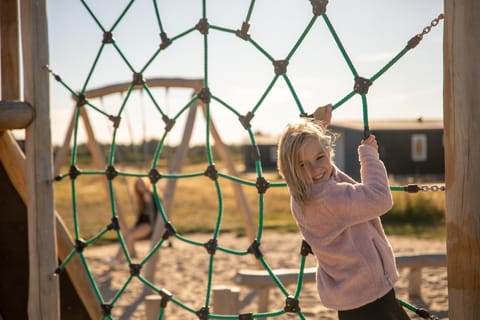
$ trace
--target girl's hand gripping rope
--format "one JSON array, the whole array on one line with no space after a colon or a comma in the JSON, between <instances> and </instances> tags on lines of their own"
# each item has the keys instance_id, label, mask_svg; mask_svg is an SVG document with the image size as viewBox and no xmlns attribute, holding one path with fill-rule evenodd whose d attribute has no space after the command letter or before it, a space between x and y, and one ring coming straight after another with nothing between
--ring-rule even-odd
<instances>
[{"instance_id":1,"label":"girl's hand gripping rope","mask_svg":"<svg viewBox=\"0 0 480 320\"><path fill-rule=\"evenodd\" d=\"M327 105L318 107L314 112L313 115L314 119L322 122L325 129L330 125L332 116L332 106L333 105L329 104Z\"/></svg>"},{"instance_id":2,"label":"girl's hand gripping rope","mask_svg":"<svg viewBox=\"0 0 480 320\"><path fill-rule=\"evenodd\" d=\"M376 140L376 137L372 134L370 134L367 138L362 140L361 143L361 144L368 145L374 147L377 151L378 149L378 144Z\"/></svg>"}]
</instances>

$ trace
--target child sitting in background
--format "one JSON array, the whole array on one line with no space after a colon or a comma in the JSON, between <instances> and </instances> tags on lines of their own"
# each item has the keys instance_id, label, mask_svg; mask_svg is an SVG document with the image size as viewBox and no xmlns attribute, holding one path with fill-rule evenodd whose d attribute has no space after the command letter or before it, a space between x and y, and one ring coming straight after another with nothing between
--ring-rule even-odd
<instances>
[{"instance_id":1,"label":"child sitting in background","mask_svg":"<svg viewBox=\"0 0 480 320\"><path fill-rule=\"evenodd\" d=\"M137 219L133 227L123 234L125 244L131 256L135 258L136 253L134 244L136 240L142 239L149 236L152 232L157 215L157 209L152 192L148 188L144 181L140 178L135 181L134 188L135 199L136 199L138 209L137 214ZM121 246L115 256L108 259L112 264L118 262L125 257Z\"/></svg>"}]
</instances>

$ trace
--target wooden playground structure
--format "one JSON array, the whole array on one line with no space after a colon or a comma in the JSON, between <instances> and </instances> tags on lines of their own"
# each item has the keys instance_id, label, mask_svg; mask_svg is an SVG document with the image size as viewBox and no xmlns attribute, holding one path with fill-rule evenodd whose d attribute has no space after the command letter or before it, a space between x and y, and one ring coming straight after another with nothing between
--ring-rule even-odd
<instances>
[{"instance_id":1,"label":"wooden playground structure","mask_svg":"<svg viewBox=\"0 0 480 320\"><path fill-rule=\"evenodd\" d=\"M8 267L17 255L26 255L21 262L25 264L27 274L22 274L23 282L2 286L7 292L1 293L0 312L5 312L8 296L15 297L24 308L13 312L23 312L31 319L60 319L62 303L67 300L80 302L83 307L77 314L86 314L93 319L101 319L101 311L92 288L85 274L75 270L82 270L81 262L75 258L66 267L69 282L60 293L60 277L54 276L54 271L75 245L55 210L53 195L54 164L50 128L49 75L45 67L49 64L49 58L46 0L1 0L0 8L0 164L6 175L1 175L1 207L2 230L10 228L11 215L24 215L24 230L23 241L2 238L2 253L5 258L2 275L5 280L19 278L9 272L22 269L17 265ZM480 65L477 61L480 53L480 7L475 0L445 1L444 42L444 128L446 187L446 217L449 320L476 320L480 311L480 278L477 273L480 263L480 199L477 194L480 187L480 148L476 138L480 136ZM190 137L186 127L183 144L173 164L181 166ZM10 130L25 129L25 152L17 143ZM145 271L148 279L153 277L155 262L151 261ZM248 221L249 213L245 206L248 236L254 235L253 225ZM162 232L159 218L152 241L160 239ZM192 108L187 122L193 121L196 108ZM172 185L166 189L173 193L176 187ZM243 202L241 192L237 191L238 200ZM20 294L26 295L24 300L18 298ZM188 84L194 90L199 89L194 85ZM5 251L11 246L15 246L14 250ZM165 86L175 86L169 81ZM221 154L227 160L228 154Z\"/></svg>"}]
</instances>

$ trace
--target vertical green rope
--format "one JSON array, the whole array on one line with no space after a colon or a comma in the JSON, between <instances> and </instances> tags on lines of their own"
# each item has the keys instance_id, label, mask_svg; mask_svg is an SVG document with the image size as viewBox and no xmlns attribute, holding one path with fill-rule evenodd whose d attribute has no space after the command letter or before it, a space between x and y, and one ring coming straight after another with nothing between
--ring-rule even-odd
<instances>
[{"instance_id":1,"label":"vertical green rope","mask_svg":"<svg viewBox=\"0 0 480 320\"><path fill-rule=\"evenodd\" d=\"M255 0L251 0L247 14L245 21L247 22L250 21L253 10L255 4Z\"/></svg>"},{"instance_id":2,"label":"vertical green rope","mask_svg":"<svg viewBox=\"0 0 480 320\"><path fill-rule=\"evenodd\" d=\"M369 126L368 113L368 106L366 96L364 93L362 96L361 94L362 102L363 117L364 131L364 139L366 139L370 134Z\"/></svg>"}]
</instances>

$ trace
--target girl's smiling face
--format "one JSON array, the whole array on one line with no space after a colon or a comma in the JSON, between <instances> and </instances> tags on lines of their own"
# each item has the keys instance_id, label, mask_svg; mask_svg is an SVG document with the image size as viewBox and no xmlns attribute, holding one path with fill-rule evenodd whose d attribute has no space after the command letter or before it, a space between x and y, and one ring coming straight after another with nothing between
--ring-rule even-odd
<instances>
[{"instance_id":1,"label":"girl's smiling face","mask_svg":"<svg viewBox=\"0 0 480 320\"><path fill-rule=\"evenodd\" d=\"M333 170L333 166L331 160L330 152L323 147L318 139L314 138L308 138L305 142L304 146L301 148L299 156L299 164L302 169L312 181L314 183L322 182L327 180L331 177Z\"/></svg>"}]
</instances>

